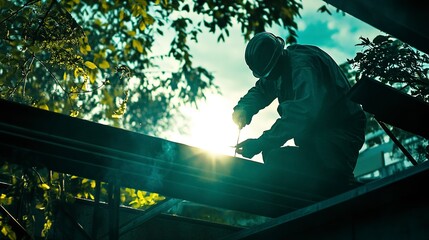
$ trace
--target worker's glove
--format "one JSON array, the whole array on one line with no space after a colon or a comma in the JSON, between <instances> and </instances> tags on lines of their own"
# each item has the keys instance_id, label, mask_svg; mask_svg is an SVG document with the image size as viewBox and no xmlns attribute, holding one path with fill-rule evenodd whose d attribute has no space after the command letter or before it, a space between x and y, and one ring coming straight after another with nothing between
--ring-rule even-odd
<instances>
[{"instance_id":1,"label":"worker's glove","mask_svg":"<svg viewBox=\"0 0 429 240\"><path fill-rule=\"evenodd\" d=\"M236 145L236 152L244 157L249 158L251 158L258 154L264 150L267 149L268 145L266 142L260 139L248 139Z\"/></svg>"},{"instance_id":2,"label":"worker's glove","mask_svg":"<svg viewBox=\"0 0 429 240\"><path fill-rule=\"evenodd\" d=\"M244 109L235 109L232 115L232 118L234 122L239 128L240 129L242 129L245 125L250 124L251 120L251 116L249 119L246 112Z\"/></svg>"}]
</instances>

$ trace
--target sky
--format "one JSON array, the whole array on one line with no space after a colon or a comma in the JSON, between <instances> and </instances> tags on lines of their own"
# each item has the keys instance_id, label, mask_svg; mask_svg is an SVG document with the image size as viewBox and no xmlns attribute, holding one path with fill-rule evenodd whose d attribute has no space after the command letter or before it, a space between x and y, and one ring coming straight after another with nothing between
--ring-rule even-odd
<instances>
[{"instance_id":1,"label":"sky","mask_svg":"<svg viewBox=\"0 0 429 240\"><path fill-rule=\"evenodd\" d=\"M238 25L230 29L230 35L225 42L217 42L217 35L206 33L200 36L200 42L190 45L192 51L194 64L203 66L214 74L216 84L220 87L221 95L215 94L209 94L204 102L199 103L198 108L184 107L181 111L188 120L189 126L188 133L183 133L178 129L169 131L165 137L169 140L204 149L217 154L234 156L234 146L237 142L239 132L237 127L232 120L232 110L238 101L255 83L257 79L253 76L244 61L244 52L246 44ZM376 36L385 33L348 14L337 13L335 7L329 6L333 15L317 12L317 9L326 4L321 0L302 0L303 8L301 12L301 17L296 19L298 26L298 43L315 45L321 48L331 55L338 64L344 63L362 49L355 45L360 42L358 37L364 37L372 39ZM253 117L251 124L241 130L239 142L249 138L258 138L264 130L269 129L274 122L279 117L276 111L277 104L276 99L270 106L262 110ZM277 35L286 36L286 30L279 27L267 30ZM261 153L250 160L262 161Z\"/></svg>"}]
</instances>

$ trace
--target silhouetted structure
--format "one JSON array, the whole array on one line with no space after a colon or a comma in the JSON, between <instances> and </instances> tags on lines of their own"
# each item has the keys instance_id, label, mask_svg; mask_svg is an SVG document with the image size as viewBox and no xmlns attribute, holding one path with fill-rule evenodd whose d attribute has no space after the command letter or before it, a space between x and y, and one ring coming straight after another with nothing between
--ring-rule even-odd
<instances>
[{"instance_id":1,"label":"silhouetted structure","mask_svg":"<svg viewBox=\"0 0 429 240\"><path fill-rule=\"evenodd\" d=\"M66 206L63 213L64 234L75 239L92 239L83 226L93 227L94 222L82 225L76 224L78 214L93 209L94 214L84 219L97 219L99 226L97 236L103 235L111 239L117 239L126 231L130 234L120 239L137 237L139 233L151 239L328 239L426 239L429 234L429 199L421 187L429 182L429 165L428 161L389 177L368 183L354 189L332 197L315 194L300 190L277 187L262 181L267 178L275 182L276 175L271 171L262 170L261 164L237 158L211 155L199 149L156 138L96 124L82 120L1 100L0 105L0 149L2 159L32 166L42 165L58 171L109 182L112 197L108 203L88 202L78 202L72 206ZM429 53L427 42L429 28L423 27L426 17L426 9L421 1L388 1L354 0L348 1L324 0L333 5L423 51ZM177 197L212 206L243 211L273 218L257 226L249 228L230 226L164 214L166 210L178 204ZM158 192L172 198L146 212L136 212L120 207L117 199L119 186L127 186ZM401 116L399 123L390 115L382 116L385 109L389 108L391 102L384 103L380 108L377 102L382 96L365 104L368 94L376 88L370 80L354 88L372 86L353 97L357 101L364 104L364 109L372 111L383 121L428 138L427 120L422 123L411 122ZM405 103L402 95L392 91L393 97L406 109L415 108L410 114L423 114L421 119L425 119L428 104L411 101L411 106ZM212 161L219 161L223 163L214 165ZM380 90L389 89L381 85ZM249 174L259 178L248 178Z\"/></svg>"}]
</instances>

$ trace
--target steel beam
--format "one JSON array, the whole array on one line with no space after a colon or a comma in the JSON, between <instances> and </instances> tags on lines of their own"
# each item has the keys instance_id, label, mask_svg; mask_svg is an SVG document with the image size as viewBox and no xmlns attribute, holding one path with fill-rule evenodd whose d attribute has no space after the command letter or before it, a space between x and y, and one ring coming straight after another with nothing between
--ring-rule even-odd
<instances>
[{"instance_id":1,"label":"steel beam","mask_svg":"<svg viewBox=\"0 0 429 240\"><path fill-rule=\"evenodd\" d=\"M246 212L269 217L274 217L314 203L337 193L329 191L333 183L300 173L292 172L287 169L282 169L277 166L270 166L240 158L213 154L198 148L147 135L99 124L92 122L3 100L0 100L0 144L1 158L16 163L48 168L52 170L119 185L123 187L130 187L158 193L167 197L187 200L216 207Z\"/></svg>"},{"instance_id":2,"label":"steel beam","mask_svg":"<svg viewBox=\"0 0 429 240\"><path fill-rule=\"evenodd\" d=\"M424 52L429 53L429 31L425 24L427 21L427 10L425 1L413 0L380 0L376 1L370 0L323 0L326 2L388 34L389 34L410 45Z\"/></svg>"},{"instance_id":3,"label":"steel beam","mask_svg":"<svg viewBox=\"0 0 429 240\"><path fill-rule=\"evenodd\" d=\"M429 125L427 124L429 121L429 103L411 96L392 87L370 78L366 77L362 77L352 88L349 93L349 96L351 100L362 105L364 110L369 113L373 114L376 119L383 122L402 129L409 132L423 137L429 140Z\"/></svg>"},{"instance_id":4,"label":"steel beam","mask_svg":"<svg viewBox=\"0 0 429 240\"><path fill-rule=\"evenodd\" d=\"M426 239L429 234L429 197L425 192L424 188L429 182L429 162L427 161L419 165L383 179L374 181L344 193L273 219L263 224L249 229L245 229L221 238L223 240L250 239L297 239L301 240L310 239L327 239L331 240L354 239L358 240L375 239Z\"/></svg>"},{"instance_id":5,"label":"steel beam","mask_svg":"<svg viewBox=\"0 0 429 240\"><path fill-rule=\"evenodd\" d=\"M121 236L129 232L138 227L139 227L150 220L167 211L172 207L182 201L183 200L175 199L169 199L147 210L143 213L132 220L120 226L119 232L119 236Z\"/></svg>"}]
</instances>

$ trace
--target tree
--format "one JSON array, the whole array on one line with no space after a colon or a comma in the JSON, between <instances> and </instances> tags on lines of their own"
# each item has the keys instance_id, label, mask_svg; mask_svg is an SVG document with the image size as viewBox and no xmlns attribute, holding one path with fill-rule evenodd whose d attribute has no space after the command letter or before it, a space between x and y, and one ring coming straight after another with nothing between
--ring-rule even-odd
<instances>
[{"instance_id":1,"label":"tree","mask_svg":"<svg viewBox=\"0 0 429 240\"><path fill-rule=\"evenodd\" d=\"M355 78L359 79L362 76L367 76L378 80L424 101L429 101L429 56L414 49L410 46L388 35L377 35L372 41L367 38L361 37L361 43L356 45L362 46L363 51L357 53L354 59L348 59L348 62L357 68L358 73Z\"/></svg>"},{"instance_id":2,"label":"tree","mask_svg":"<svg viewBox=\"0 0 429 240\"><path fill-rule=\"evenodd\" d=\"M357 53L353 59L348 59L348 62L355 70L354 74L355 78L353 81L357 81L363 76L369 77L391 86L405 93L425 101L429 101L429 55L418 51L403 42L388 35L378 35L372 40L362 37L360 38L361 42L357 46L362 46L362 51ZM415 157L417 161L421 162L429 159L429 151L428 140L411 134L391 126L393 132ZM368 116L368 123L367 132L374 132L379 129L378 125L372 116ZM381 143L382 139L374 139L373 142L365 142L369 146ZM400 150L396 148L394 154L398 154Z\"/></svg>"},{"instance_id":3,"label":"tree","mask_svg":"<svg viewBox=\"0 0 429 240\"><path fill-rule=\"evenodd\" d=\"M147 134L161 133L174 119L178 107L183 104L197 104L209 90L219 92L214 80L214 75L203 66L194 66L189 41L198 42L199 35L204 29L217 35L220 42L229 36L229 30L234 23L239 24L245 40L249 39L252 35L274 25L280 25L289 30L289 35L285 37L288 43L296 42L297 17L302 6L296 0L250 1L237 0L233 1L217 0L206 1L154 0L119 1L115 0L90 1L86 0L0 0L0 97L52 111L108 124ZM1 178L12 184L6 193L0 193L1 204L23 204L26 210L18 217L30 229L35 222L34 216L42 210L44 214L41 219L44 223L42 234L47 236L54 221L55 200L64 201L79 196L92 198L97 184L93 181L46 170L4 163L1 167ZM149 198L154 203L163 199L159 196L130 189L121 189L124 196L123 203L142 208L150 206L144 203ZM151 52L160 40L170 42L169 48L162 52ZM12 236L5 219L0 219L0 226L4 235ZM175 65L174 69L167 69L162 64L167 61Z\"/></svg>"},{"instance_id":4,"label":"tree","mask_svg":"<svg viewBox=\"0 0 429 240\"><path fill-rule=\"evenodd\" d=\"M198 35L204 28L215 34L219 31L218 40L223 41L229 34L229 29L234 21L239 23L246 39L256 32L264 31L265 27L280 24L289 29L288 42L296 42L296 24L293 19L299 15L300 4L294 1L257 1L253 2L233 1L113 1L103 1L99 2L71 0L65 1L15 1L15 3L3 0L1 26L3 28L0 58L2 62L1 70L3 74L0 80L2 97L30 104L55 111L87 118L96 121L107 121L116 126L125 126L131 130L147 133L153 133L165 127L179 105L185 103L196 104L199 99L204 98L206 90L217 90L212 73L200 66L194 66L188 43L192 41L198 41ZM172 34L170 47L168 51L157 53L150 52L158 39L169 39L163 35L168 31ZM168 72L158 63L175 60L178 66L175 70ZM191 13L197 16L191 18Z\"/></svg>"}]
</instances>

